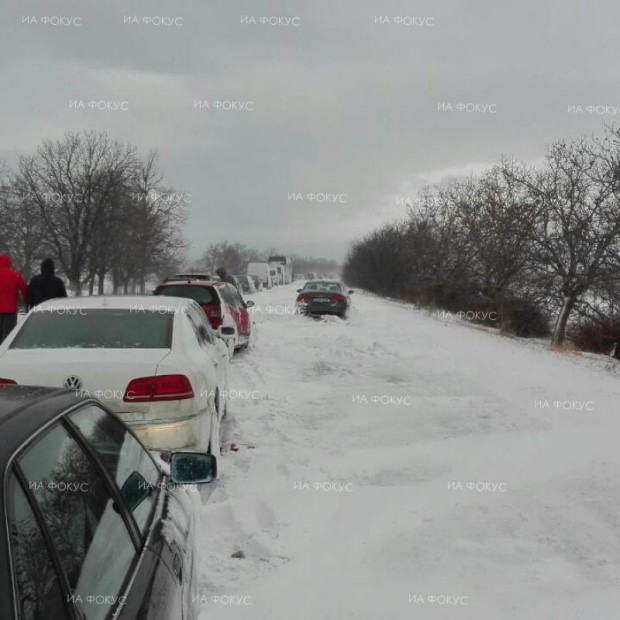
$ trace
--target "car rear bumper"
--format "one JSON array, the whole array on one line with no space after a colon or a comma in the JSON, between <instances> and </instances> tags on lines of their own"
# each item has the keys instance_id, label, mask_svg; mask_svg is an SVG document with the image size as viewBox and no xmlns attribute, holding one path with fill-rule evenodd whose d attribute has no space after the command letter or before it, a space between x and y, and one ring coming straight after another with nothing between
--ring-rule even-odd
<instances>
[{"instance_id":1,"label":"car rear bumper","mask_svg":"<svg viewBox=\"0 0 620 620\"><path fill-rule=\"evenodd\" d=\"M124 420L127 425L131 427L141 440L149 449L160 450L176 450L186 448L199 448L207 446L201 446L199 441L201 421L206 415L201 413L181 417L174 417L152 420L146 420L136 421ZM118 413L119 417L124 418L123 413Z\"/></svg>"},{"instance_id":2,"label":"car rear bumper","mask_svg":"<svg viewBox=\"0 0 620 620\"><path fill-rule=\"evenodd\" d=\"M298 311L302 314L307 314L320 315L322 314L339 315L347 312L347 305L342 303L336 304L317 304L309 303L307 304L297 304Z\"/></svg>"},{"instance_id":3,"label":"car rear bumper","mask_svg":"<svg viewBox=\"0 0 620 620\"><path fill-rule=\"evenodd\" d=\"M248 345L250 340L250 332L243 334L238 334L238 336L235 344L235 348L239 348Z\"/></svg>"}]
</instances>

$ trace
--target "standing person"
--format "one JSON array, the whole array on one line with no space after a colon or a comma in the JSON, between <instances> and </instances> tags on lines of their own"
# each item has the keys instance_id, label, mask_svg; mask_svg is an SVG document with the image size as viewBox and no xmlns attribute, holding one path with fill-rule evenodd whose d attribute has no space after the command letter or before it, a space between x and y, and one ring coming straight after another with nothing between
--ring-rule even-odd
<instances>
[{"instance_id":1,"label":"standing person","mask_svg":"<svg viewBox=\"0 0 620 620\"><path fill-rule=\"evenodd\" d=\"M33 277L30 281L27 294L29 307L32 308L43 302L51 299L68 297L63 281L55 275L55 262L50 258L45 258L42 262L40 268L41 273Z\"/></svg>"},{"instance_id":2,"label":"standing person","mask_svg":"<svg viewBox=\"0 0 620 620\"><path fill-rule=\"evenodd\" d=\"M220 266L215 273L219 276L222 281L232 284L236 288L240 295L242 295L242 293L235 278L228 272L226 268Z\"/></svg>"},{"instance_id":3,"label":"standing person","mask_svg":"<svg viewBox=\"0 0 620 620\"><path fill-rule=\"evenodd\" d=\"M17 322L18 302L18 297L20 293L25 304L28 304L26 282L20 273L12 269L9 254L0 254L0 343L5 339L15 326Z\"/></svg>"}]
</instances>

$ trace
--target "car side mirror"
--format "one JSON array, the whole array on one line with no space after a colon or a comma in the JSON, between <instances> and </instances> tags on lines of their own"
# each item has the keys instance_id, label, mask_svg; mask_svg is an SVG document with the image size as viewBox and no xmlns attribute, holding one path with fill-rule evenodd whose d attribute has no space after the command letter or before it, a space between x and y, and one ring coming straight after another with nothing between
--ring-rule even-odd
<instances>
[{"instance_id":1,"label":"car side mirror","mask_svg":"<svg viewBox=\"0 0 620 620\"><path fill-rule=\"evenodd\" d=\"M348 294L353 294L355 291L351 289L352 290L348 290Z\"/></svg>"},{"instance_id":2,"label":"car side mirror","mask_svg":"<svg viewBox=\"0 0 620 620\"><path fill-rule=\"evenodd\" d=\"M220 329L220 335L223 336L234 336L235 332L233 327L222 326Z\"/></svg>"},{"instance_id":3,"label":"car side mirror","mask_svg":"<svg viewBox=\"0 0 620 620\"><path fill-rule=\"evenodd\" d=\"M251 300L249 300L245 302L246 304L246 308L249 308L254 306L256 304Z\"/></svg>"},{"instance_id":4,"label":"car side mirror","mask_svg":"<svg viewBox=\"0 0 620 620\"><path fill-rule=\"evenodd\" d=\"M303 289L299 288L296 292L300 293Z\"/></svg>"},{"instance_id":5,"label":"car side mirror","mask_svg":"<svg viewBox=\"0 0 620 620\"><path fill-rule=\"evenodd\" d=\"M171 481L176 484L203 484L212 482L217 477L217 460L215 456L211 454L195 452L173 452L170 459Z\"/></svg>"}]
</instances>

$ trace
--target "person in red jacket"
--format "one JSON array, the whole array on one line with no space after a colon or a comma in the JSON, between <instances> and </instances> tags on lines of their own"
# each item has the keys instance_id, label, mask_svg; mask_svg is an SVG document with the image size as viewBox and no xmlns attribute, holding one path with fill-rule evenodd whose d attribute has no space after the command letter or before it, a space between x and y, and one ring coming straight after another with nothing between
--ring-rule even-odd
<instances>
[{"instance_id":1,"label":"person in red jacket","mask_svg":"<svg viewBox=\"0 0 620 620\"><path fill-rule=\"evenodd\" d=\"M0 343L5 339L15 326L17 322L18 302L18 297L20 292L25 305L27 303L27 286L25 281L21 274L11 268L11 261L8 254L0 254Z\"/></svg>"}]
</instances>

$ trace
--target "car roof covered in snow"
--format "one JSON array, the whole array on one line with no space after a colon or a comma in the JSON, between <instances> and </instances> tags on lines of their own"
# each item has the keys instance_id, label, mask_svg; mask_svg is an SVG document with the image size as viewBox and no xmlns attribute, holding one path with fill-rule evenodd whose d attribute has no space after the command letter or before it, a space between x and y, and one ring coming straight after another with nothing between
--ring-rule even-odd
<instances>
[{"instance_id":1,"label":"car roof covered in snow","mask_svg":"<svg viewBox=\"0 0 620 620\"><path fill-rule=\"evenodd\" d=\"M167 297L148 295L143 296L98 296L78 297L55 299L44 302L33 309L29 312L57 311L61 308L112 309L130 309L134 308L147 309L151 308L156 309L168 308L172 311L197 303L190 299L181 297Z\"/></svg>"},{"instance_id":2,"label":"car roof covered in snow","mask_svg":"<svg viewBox=\"0 0 620 620\"><path fill-rule=\"evenodd\" d=\"M179 285L204 287L207 286L219 287L220 288L233 285L227 282L220 280L215 280L211 281L205 280L188 280L181 279L177 280L171 281L166 281L158 286L157 288L162 288L170 286L179 286ZM166 299L175 299L174 296Z\"/></svg>"},{"instance_id":3,"label":"car roof covered in snow","mask_svg":"<svg viewBox=\"0 0 620 620\"><path fill-rule=\"evenodd\" d=\"M5 521L5 486L8 480L7 467L14 453L40 430L53 421L69 408L81 402L87 402L93 400L85 396L77 396L75 392L67 389L9 385L0 386L0 473L2 484L0 495L0 520ZM0 529L0 591L7 593L12 590L10 573L8 543L6 536L7 528L3 525ZM11 595L0 597L0 618L13 618L13 603Z\"/></svg>"},{"instance_id":4,"label":"car roof covered in snow","mask_svg":"<svg viewBox=\"0 0 620 620\"><path fill-rule=\"evenodd\" d=\"M89 399L77 397L75 391L62 388L16 385L1 385L0 390L0 470L4 471L7 462L13 452L36 431L57 416L60 412L82 400Z\"/></svg>"},{"instance_id":5,"label":"car roof covered in snow","mask_svg":"<svg viewBox=\"0 0 620 620\"><path fill-rule=\"evenodd\" d=\"M341 281L332 279L314 279L310 280L307 280L305 284L307 285L310 284L337 284L343 286L343 284Z\"/></svg>"}]
</instances>

